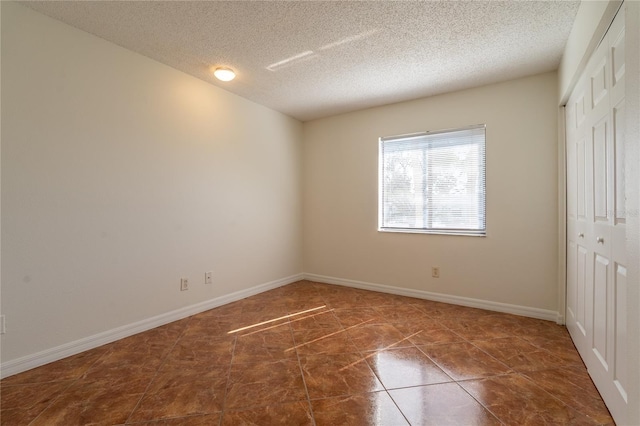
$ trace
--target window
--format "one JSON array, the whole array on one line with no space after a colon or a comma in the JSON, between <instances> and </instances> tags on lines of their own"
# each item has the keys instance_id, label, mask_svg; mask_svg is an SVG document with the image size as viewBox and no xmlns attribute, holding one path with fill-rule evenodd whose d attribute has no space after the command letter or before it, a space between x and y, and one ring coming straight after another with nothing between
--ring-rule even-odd
<instances>
[{"instance_id":1,"label":"window","mask_svg":"<svg viewBox=\"0 0 640 426\"><path fill-rule=\"evenodd\" d=\"M379 145L379 231L474 235L486 235L485 216L485 124L459 129L380 138Z\"/></svg>"}]
</instances>

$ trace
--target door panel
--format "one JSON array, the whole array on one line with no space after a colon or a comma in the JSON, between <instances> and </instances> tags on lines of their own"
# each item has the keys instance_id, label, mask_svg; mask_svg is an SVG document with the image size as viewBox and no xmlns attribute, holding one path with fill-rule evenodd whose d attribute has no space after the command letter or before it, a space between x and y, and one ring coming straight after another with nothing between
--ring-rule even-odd
<instances>
[{"instance_id":1,"label":"door panel","mask_svg":"<svg viewBox=\"0 0 640 426\"><path fill-rule=\"evenodd\" d=\"M627 370L627 362L625 358L627 353L627 314L626 310L627 288L627 269L622 265L616 264L614 291L615 303L616 310L615 315L615 346L614 350L616 358L614 363L615 367L613 376L616 389L620 394L626 403L628 402L626 393L628 377Z\"/></svg>"},{"instance_id":2,"label":"door panel","mask_svg":"<svg viewBox=\"0 0 640 426\"><path fill-rule=\"evenodd\" d=\"M608 309L607 297L608 293L609 259L597 254L596 253L594 261L594 278L593 311L591 314L593 322L592 331L592 351L596 356L598 361L605 370L609 370L608 353L608 314L607 307Z\"/></svg>"},{"instance_id":3,"label":"door panel","mask_svg":"<svg viewBox=\"0 0 640 426\"><path fill-rule=\"evenodd\" d=\"M594 67L594 71L591 75L591 86L592 100L591 104L594 109L607 97L608 92L606 64L606 58L602 58L598 64Z\"/></svg>"},{"instance_id":4,"label":"door panel","mask_svg":"<svg viewBox=\"0 0 640 426\"><path fill-rule=\"evenodd\" d=\"M624 164L624 128L625 102L624 99L613 108L613 140L614 164L615 170L613 183L615 187L614 197L615 215L615 224L624 224L626 219L626 209L625 205L624 182L625 169Z\"/></svg>"},{"instance_id":5,"label":"door panel","mask_svg":"<svg viewBox=\"0 0 640 426\"><path fill-rule=\"evenodd\" d=\"M574 241L569 241L567 245L567 315L569 318L568 323L575 322L577 308L577 275L576 277L577 269L577 246Z\"/></svg>"},{"instance_id":6,"label":"door panel","mask_svg":"<svg viewBox=\"0 0 640 426\"><path fill-rule=\"evenodd\" d=\"M624 27L617 32L619 33L615 35L616 39L611 42L611 54L612 76L613 76L612 83L612 89L623 80L625 73L625 36Z\"/></svg>"},{"instance_id":7,"label":"door panel","mask_svg":"<svg viewBox=\"0 0 640 426\"><path fill-rule=\"evenodd\" d=\"M608 208L607 204L609 183L607 165L608 157L607 116L593 126L592 131L593 143L592 166L593 183L594 219L597 221L608 221Z\"/></svg>"},{"instance_id":8,"label":"door panel","mask_svg":"<svg viewBox=\"0 0 640 426\"><path fill-rule=\"evenodd\" d=\"M577 182L577 192L576 196L577 200L577 215L578 219L586 219L587 204L586 197L586 190L587 182L586 167L587 159L586 157L587 151L585 147L585 141L583 137L576 144L576 152L577 174L576 180Z\"/></svg>"},{"instance_id":9,"label":"door panel","mask_svg":"<svg viewBox=\"0 0 640 426\"><path fill-rule=\"evenodd\" d=\"M627 282L625 236L626 216L624 170L625 122L624 3L608 32L590 59L569 100L566 111L567 211L567 328L594 382L616 422L625 424L627 409L627 331L626 324Z\"/></svg>"},{"instance_id":10,"label":"door panel","mask_svg":"<svg viewBox=\"0 0 640 426\"><path fill-rule=\"evenodd\" d=\"M577 253L577 272L576 301L576 324L582 336L586 337L587 333L586 320L587 317L586 312L586 308L587 302L586 297L588 293L587 285L588 267L587 268L588 260L588 256L589 252L584 247L578 246Z\"/></svg>"}]
</instances>

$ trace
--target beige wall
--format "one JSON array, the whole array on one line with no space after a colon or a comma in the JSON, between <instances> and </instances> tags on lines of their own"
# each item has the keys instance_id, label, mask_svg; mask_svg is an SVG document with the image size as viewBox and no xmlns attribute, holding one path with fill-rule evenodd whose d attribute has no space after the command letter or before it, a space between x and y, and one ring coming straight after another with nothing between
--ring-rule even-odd
<instances>
[{"instance_id":1,"label":"beige wall","mask_svg":"<svg viewBox=\"0 0 640 426\"><path fill-rule=\"evenodd\" d=\"M46 17L17 4L2 2L2 312L7 318L7 333L2 336L2 362L7 361L222 295L301 273L301 123L141 56ZM189 277L191 290L179 292L179 277ZM214 285L204 286L204 271L214 271Z\"/></svg>"},{"instance_id":2,"label":"beige wall","mask_svg":"<svg viewBox=\"0 0 640 426\"><path fill-rule=\"evenodd\" d=\"M492 301L557 311L557 233L557 74L553 72L498 84L336 116L304 123L303 175L304 269L306 273ZM377 232L377 172L378 138L382 136L459 127L480 123L487 124L487 238L475 237L382 233ZM441 279L431 278L431 266L440 266Z\"/></svg>"}]
</instances>

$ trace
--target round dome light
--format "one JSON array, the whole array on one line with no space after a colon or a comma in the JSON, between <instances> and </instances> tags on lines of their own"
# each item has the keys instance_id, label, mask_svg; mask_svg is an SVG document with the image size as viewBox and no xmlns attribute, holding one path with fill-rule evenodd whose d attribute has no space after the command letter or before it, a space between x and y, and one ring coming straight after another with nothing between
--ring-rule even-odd
<instances>
[{"instance_id":1,"label":"round dome light","mask_svg":"<svg viewBox=\"0 0 640 426\"><path fill-rule=\"evenodd\" d=\"M230 81L234 79L236 75L234 71L228 68L222 67L217 67L214 72L214 76L218 79L225 82Z\"/></svg>"}]
</instances>

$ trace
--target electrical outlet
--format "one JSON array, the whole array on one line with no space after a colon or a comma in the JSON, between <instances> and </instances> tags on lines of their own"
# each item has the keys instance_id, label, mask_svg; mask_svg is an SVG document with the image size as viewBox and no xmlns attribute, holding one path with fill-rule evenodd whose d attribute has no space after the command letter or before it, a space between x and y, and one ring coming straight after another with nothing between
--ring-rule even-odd
<instances>
[{"instance_id":1,"label":"electrical outlet","mask_svg":"<svg viewBox=\"0 0 640 426\"><path fill-rule=\"evenodd\" d=\"M439 267L432 267L432 277L435 278L439 278L440 276L440 272Z\"/></svg>"},{"instance_id":2,"label":"electrical outlet","mask_svg":"<svg viewBox=\"0 0 640 426\"><path fill-rule=\"evenodd\" d=\"M181 278L180 285L180 289L181 291L185 291L189 289L189 283L187 278Z\"/></svg>"},{"instance_id":3,"label":"electrical outlet","mask_svg":"<svg viewBox=\"0 0 640 426\"><path fill-rule=\"evenodd\" d=\"M205 273L205 284L213 284L213 280L212 276L213 272L211 271Z\"/></svg>"},{"instance_id":4,"label":"electrical outlet","mask_svg":"<svg viewBox=\"0 0 640 426\"><path fill-rule=\"evenodd\" d=\"M6 326L5 319L5 315L0 315L0 334L5 334L6 332Z\"/></svg>"}]
</instances>

